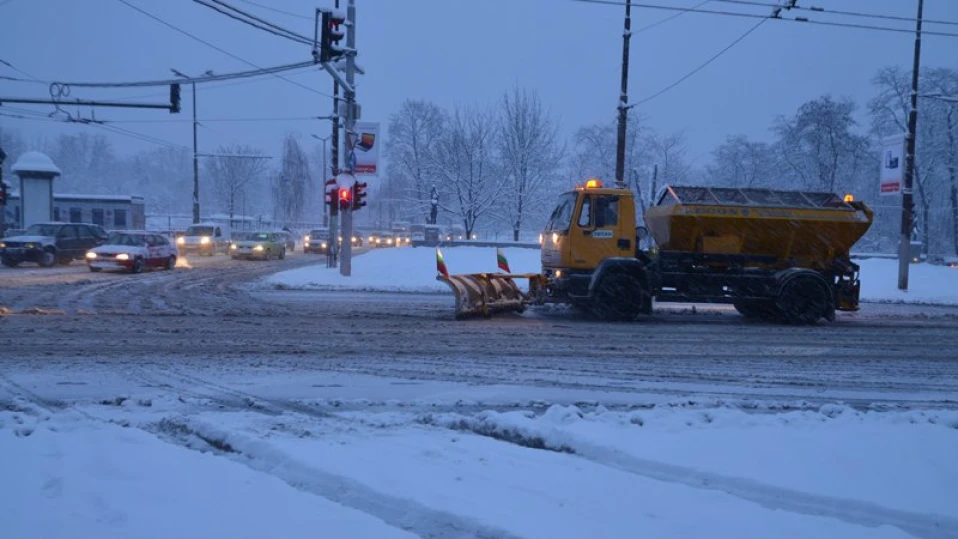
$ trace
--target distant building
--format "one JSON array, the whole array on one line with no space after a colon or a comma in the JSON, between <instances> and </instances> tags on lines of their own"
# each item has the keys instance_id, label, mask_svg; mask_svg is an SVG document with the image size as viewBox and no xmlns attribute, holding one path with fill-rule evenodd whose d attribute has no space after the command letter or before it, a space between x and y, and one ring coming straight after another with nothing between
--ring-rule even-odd
<instances>
[{"instance_id":1,"label":"distant building","mask_svg":"<svg viewBox=\"0 0 958 539\"><path fill-rule=\"evenodd\" d=\"M54 194L53 220L74 223L90 223L99 225L108 230L141 230L146 228L145 207L144 197L136 195L92 195L70 194ZM5 208L8 228L22 228L22 214L19 194L12 193Z\"/></svg>"}]
</instances>

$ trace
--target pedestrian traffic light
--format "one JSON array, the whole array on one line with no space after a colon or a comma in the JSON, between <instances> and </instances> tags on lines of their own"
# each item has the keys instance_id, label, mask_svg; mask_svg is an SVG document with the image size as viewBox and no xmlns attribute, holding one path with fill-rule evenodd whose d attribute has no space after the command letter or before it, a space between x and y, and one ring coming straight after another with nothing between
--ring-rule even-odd
<instances>
[{"instance_id":1,"label":"pedestrian traffic light","mask_svg":"<svg viewBox=\"0 0 958 539\"><path fill-rule=\"evenodd\" d=\"M348 209L351 207L352 195L352 188L340 188L339 191L339 205L341 209Z\"/></svg>"},{"instance_id":2,"label":"pedestrian traffic light","mask_svg":"<svg viewBox=\"0 0 958 539\"><path fill-rule=\"evenodd\" d=\"M367 183L358 181L353 184L352 209L355 211L360 209L367 204L365 200L366 194Z\"/></svg>"},{"instance_id":3,"label":"pedestrian traffic light","mask_svg":"<svg viewBox=\"0 0 958 539\"><path fill-rule=\"evenodd\" d=\"M320 62L330 62L337 59L343 55L344 51L339 43L344 38L345 34L340 28L345 22L345 17L340 11L322 11L322 26L320 46Z\"/></svg>"},{"instance_id":4,"label":"pedestrian traffic light","mask_svg":"<svg viewBox=\"0 0 958 539\"><path fill-rule=\"evenodd\" d=\"M181 109L181 97L180 92L181 88L179 83L175 83L170 85L170 113L179 113Z\"/></svg>"}]
</instances>

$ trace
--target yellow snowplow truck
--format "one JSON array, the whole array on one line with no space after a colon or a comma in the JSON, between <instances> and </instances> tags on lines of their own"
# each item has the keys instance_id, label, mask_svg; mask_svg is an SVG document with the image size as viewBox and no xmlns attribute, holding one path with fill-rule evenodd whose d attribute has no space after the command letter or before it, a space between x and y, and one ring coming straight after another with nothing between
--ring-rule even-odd
<instances>
[{"instance_id":1,"label":"yellow snowplow truck","mask_svg":"<svg viewBox=\"0 0 958 539\"><path fill-rule=\"evenodd\" d=\"M540 274L487 273L437 276L449 285L456 296L456 317L525 310L526 306L549 303L569 303L610 321L630 321L652 312L653 302L730 303L744 316L792 324L814 324L823 318L834 321L836 311L859 310L859 267L850 260L849 251L871 226L874 212L865 204L833 193L752 189L666 186L645 215L645 226L636 226L636 208L632 191L624 188L606 188L596 179L560 196L542 237ZM645 251L639 244L650 235L655 245ZM515 283L529 281L525 292Z\"/></svg>"}]
</instances>

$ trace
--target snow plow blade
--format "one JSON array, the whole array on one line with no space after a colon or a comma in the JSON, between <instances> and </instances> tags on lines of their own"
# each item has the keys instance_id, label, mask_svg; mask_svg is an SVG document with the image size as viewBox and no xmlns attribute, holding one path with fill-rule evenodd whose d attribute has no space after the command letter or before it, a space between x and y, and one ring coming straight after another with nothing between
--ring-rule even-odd
<instances>
[{"instance_id":1,"label":"snow plow blade","mask_svg":"<svg viewBox=\"0 0 958 539\"><path fill-rule=\"evenodd\" d=\"M444 282L451 288L455 296L455 315L457 319L461 319L473 316L480 316L489 317L495 313L510 312L523 312L529 302L529 296L522 292L515 282L516 278L523 278L530 279L530 288L536 281L538 274L514 274L480 273L445 276L438 275L437 280Z\"/></svg>"}]
</instances>

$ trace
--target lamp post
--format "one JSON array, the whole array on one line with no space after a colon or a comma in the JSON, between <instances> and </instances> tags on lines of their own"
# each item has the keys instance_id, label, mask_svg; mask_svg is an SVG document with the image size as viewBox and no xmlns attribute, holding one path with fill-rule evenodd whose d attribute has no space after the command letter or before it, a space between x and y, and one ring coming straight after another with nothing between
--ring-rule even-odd
<instances>
[{"instance_id":1,"label":"lamp post","mask_svg":"<svg viewBox=\"0 0 958 539\"><path fill-rule=\"evenodd\" d=\"M192 91L192 112L193 134L193 173L194 177L193 188L193 224L200 223L199 185L198 159L197 140L197 126L196 85L195 81L191 81ZM175 69L170 70L175 76L187 79L192 78ZM209 76L213 75L212 70L206 70L205 75Z\"/></svg>"}]
</instances>

